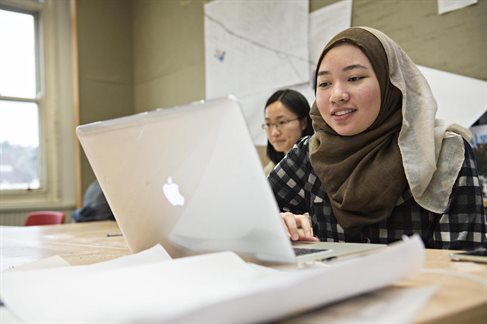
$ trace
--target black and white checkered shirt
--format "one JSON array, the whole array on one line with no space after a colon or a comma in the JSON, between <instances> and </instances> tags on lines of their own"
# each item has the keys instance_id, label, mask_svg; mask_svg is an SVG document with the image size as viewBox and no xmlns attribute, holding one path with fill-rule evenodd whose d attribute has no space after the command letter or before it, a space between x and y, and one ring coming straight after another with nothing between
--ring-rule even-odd
<instances>
[{"instance_id":1,"label":"black and white checkered shirt","mask_svg":"<svg viewBox=\"0 0 487 324\"><path fill-rule=\"evenodd\" d=\"M287 211L297 214L309 213L312 217L314 234L322 241L366 242L387 244L401 239L403 235L409 236L415 233L419 234L427 248L456 249L472 249L482 246L487 247L487 241L486 234L487 222L484 212L482 195L473 152L469 144L465 141L465 159L453 189L449 202L449 208L442 214L437 214L420 207L413 198L409 189L404 192L401 200L389 218L381 222L367 226L363 228L360 237L350 237L337 222L332 210L330 202L324 190L321 182L314 172L310 164L308 150L309 138L307 137L300 141L276 167L270 174L268 178L281 211Z\"/></svg>"}]
</instances>

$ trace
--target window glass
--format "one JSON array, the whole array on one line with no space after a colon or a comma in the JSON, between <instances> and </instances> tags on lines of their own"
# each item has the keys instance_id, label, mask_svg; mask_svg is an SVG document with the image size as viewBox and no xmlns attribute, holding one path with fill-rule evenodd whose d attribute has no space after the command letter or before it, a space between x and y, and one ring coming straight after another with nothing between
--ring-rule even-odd
<instances>
[{"instance_id":1,"label":"window glass","mask_svg":"<svg viewBox=\"0 0 487 324\"><path fill-rule=\"evenodd\" d=\"M9 97L36 98L36 60L35 27L35 20L33 15L29 14L10 11L0 9L0 42L1 46L0 55L0 95Z\"/></svg>"},{"instance_id":2,"label":"window glass","mask_svg":"<svg viewBox=\"0 0 487 324\"><path fill-rule=\"evenodd\" d=\"M35 189L39 189L40 185L39 176L39 123L38 108L36 103L28 102L24 102L4 101L0 100L0 190Z\"/></svg>"},{"instance_id":3,"label":"window glass","mask_svg":"<svg viewBox=\"0 0 487 324\"><path fill-rule=\"evenodd\" d=\"M72 40L71 10L74 2L66 0L0 0L0 215L19 209L23 210L43 208L54 209L74 206L76 200L75 153L78 148L73 146L75 121L74 117L71 50Z\"/></svg>"}]
</instances>

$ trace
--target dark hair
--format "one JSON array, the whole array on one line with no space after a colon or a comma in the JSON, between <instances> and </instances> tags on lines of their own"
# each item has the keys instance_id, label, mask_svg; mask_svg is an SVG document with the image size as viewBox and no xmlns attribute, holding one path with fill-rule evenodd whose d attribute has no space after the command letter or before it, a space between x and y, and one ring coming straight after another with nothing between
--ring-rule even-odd
<instances>
[{"instance_id":1,"label":"dark hair","mask_svg":"<svg viewBox=\"0 0 487 324\"><path fill-rule=\"evenodd\" d=\"M264 112L268 106L275 102L279 101L289 110L297 115L299 119L306 119L306 127L303 131L301 137L314 134L309 113L311 109L307 100L302 94L297 91L290 89L283 89L277 91L270 96L265 105ZM269 141L267 139L266 155L273 163L277 164L285 155L283 152L277 152Z\"/></svg>"}]
</instances>

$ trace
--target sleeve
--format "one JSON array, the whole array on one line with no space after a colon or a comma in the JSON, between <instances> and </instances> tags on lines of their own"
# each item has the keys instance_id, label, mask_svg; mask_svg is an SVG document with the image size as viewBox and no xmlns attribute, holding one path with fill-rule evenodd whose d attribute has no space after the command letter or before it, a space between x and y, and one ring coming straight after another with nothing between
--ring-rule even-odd
<instances>
[{"instance_id":1,"label":"sleeve","mask_svg":"<svg viewBox=\"0 0 487 324\"><path fill-rule=\"evenodd\" d=\"M308 156L308 137L305 137L292 148L288 153L277 165L269 175L268 179L279 207L281 211L288 211L297 214L301 214L308 212L305 200L305 186L307 181L307 177L311 168Z\"/></svg>"},{"instance_id":2,"label":"sleeve","mask_svg":"<svg viewBox=\"0 0 487 324\"><path fill-rule=\"evenodd\" d=\"M434 244L436 248L465 250L474 249L482 246L487 248L487 240L486 236L487 220L484 211L482 191L477 170L475 157L472 149L468 142L465 142L465 158L450 197L450 204L448 210L441 216L437 225L434 230Z\"/></svg>"}]
</instances>

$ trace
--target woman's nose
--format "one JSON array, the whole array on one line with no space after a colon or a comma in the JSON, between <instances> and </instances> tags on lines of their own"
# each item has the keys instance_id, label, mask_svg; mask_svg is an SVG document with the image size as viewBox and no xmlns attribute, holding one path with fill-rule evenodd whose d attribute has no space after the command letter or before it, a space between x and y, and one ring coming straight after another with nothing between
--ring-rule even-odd
<instances>
[{"instance_id":1,"label":"woman's nose","mask_svg":"<svg viewBox=\"0 0 487 324\"><path fill-rule=\"evenodd\" d=\"M278 125L272 125L271 128L272 126L271 131L271 135L275 135L274 136L279 134L280 133L280 129L276 126Z\"/></svg>"},{"instance_id":2,"label":"woman's nose","mask_svg":"<svg viewBox=\"0 0 487 324\"><path fill-rule=\"evenodd\" d=\"M332 90L330 97L330 102L333 103L344 102L348 100L349 99L349 95L346 89L341 85L335 85Z\"/></svg>"}]
</instances>

